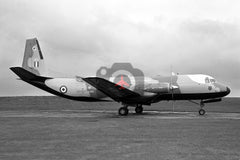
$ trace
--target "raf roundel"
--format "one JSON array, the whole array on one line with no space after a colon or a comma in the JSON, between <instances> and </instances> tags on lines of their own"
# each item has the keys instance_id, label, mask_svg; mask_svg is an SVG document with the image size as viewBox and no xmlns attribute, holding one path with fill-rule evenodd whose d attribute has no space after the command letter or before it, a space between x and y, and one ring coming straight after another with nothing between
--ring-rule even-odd
<instances>
[{"instance_id":1,"label":"raf roundel","mask_svg":"<svg viewBox=\"0 0 240 160\"><path fill-rule=\"evenodd\" d=\"M62 93L66 93L67 91L67 87L65 86L61 86L60 89L61 94Z\"/></svg>"},{"instance_id":2,"label":"raf roundel","mask_svg":"<svg viewBox=\"0 0 240 160\"><path fill-rule=\"evenodd\" d=\"M36 51L36 46L33 46L32 49L34 51Z\"/></svg>"}]
</instances>

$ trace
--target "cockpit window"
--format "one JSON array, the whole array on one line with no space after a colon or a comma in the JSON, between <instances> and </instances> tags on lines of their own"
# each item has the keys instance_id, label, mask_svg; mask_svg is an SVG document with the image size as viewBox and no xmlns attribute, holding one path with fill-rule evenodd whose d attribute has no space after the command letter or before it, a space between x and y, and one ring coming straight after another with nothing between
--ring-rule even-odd
<instances>
[{"instance_id":1,"label":"cockpit window","mask_svg":"<svg viewBox=\"0 0 240 160\"><path fill-rule=\"evenodd\" d=\"M205 78L205 83L210 83L210 81L208 77Z\"/></svg>"},{"instance_id":2,"label":"cockpit window","mask_svg":"<svg viewBox=\"0 0 240 160\"><path fill-rule=\"evenodd\" d=\"M215 83L217 81L215 79L211 78L211 80L208 76L207 78L206 76L205 81L206 84L211 83Z\"/></svg>"},{"instance_id":3,"label":"cockpit window","mask_svg":"<svg viewBox=\"0 0 240 160\"><path fill-rule=\"evenodd\" d=\"M215 79L210 79L211 84L212 83L215 83L216 82Z\"/></svg>"}]
</instances>

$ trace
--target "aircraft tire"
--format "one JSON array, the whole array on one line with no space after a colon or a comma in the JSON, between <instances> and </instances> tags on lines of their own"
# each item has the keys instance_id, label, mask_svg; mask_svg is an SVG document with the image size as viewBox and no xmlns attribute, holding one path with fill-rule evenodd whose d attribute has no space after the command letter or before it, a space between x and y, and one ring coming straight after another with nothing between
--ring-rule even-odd
<instances>
[{"instance_id":1,"label":"aircraft tire","mask_svg":"<svg viewBox=\"0 0 240 160\"><path fill-rule=\"evenodd\" d=\"M206 111L204 109L200 109L199 111L199 115L204 115Z\"/></svg>"},{"instance_id":2,"label":"aircraft tire","mask_svg":"<svg viewBox=\"0 0 240 160\"><path fill-rule=\"evenodd\" d=\"M143 107L141 106L139 106L135 108L135 112L138 114L142 114L143 110Z\"/></svg>"},{"instance_id":3,"label":"aircraft tire","mask_svg":"<svg viewBox=\"0 0 240 160\"><path fill-rule=\"evenodd\" d=\"M128 115L129 110L125 107L123 107L119 108L119 112L118 110L119 115L124 116Z\"/></svg>"}]
</instances>

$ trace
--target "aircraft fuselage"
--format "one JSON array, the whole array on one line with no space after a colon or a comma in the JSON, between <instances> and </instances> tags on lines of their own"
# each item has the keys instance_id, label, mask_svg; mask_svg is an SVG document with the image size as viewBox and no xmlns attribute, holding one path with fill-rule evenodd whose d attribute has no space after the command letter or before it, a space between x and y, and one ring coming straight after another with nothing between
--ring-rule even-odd
<instances>
[{"instance_id":1,"label":"aircraft fuselage","mask_svg":"<svg viewBox=\"0 0 240 160\"><path fill-rule=\"evenodd\" d=\"M159 97L153 101L156 102L166 100L198 100L222 97L226 95L230 92L230 89L224 85L219 83L214 79L207 75L198 74L200 75L173 75L171 83L171 77L161 77L149 78L151 77L139 78L144 80L137 83L139 84L143 83L145 85L139 85L130 84L128 89L140 94L143 97L149 97L159 95ZM97 89L84 81L79 77L74 78L57 78L47 79L43 82L49 89L53 90L63 96L66 96L72 99L77 99L81 97L100 99L109 98L107 96ZM139 79L135 77L136 81ZM115 78L111 77L110 80Z\"/></svg>"}]
</instances>

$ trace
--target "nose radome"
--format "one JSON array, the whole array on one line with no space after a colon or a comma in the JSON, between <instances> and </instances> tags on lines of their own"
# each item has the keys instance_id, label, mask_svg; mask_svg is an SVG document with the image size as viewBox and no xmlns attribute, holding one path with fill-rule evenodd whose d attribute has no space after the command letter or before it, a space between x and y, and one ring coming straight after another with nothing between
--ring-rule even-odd
<instances>
[{"instance_id":1,"label":"nose radome","mask_svg":"<svg viewBox=\"0 0 240 160\"><path fill-rule=\"evenodd\" d=\"M230 92L231 91L230 88L223 84L219 83L215 83L215 86L220 89L220 91L223 95L224 93L224 96L228 95Z\"/></svg>"},{"instance_id":2,"label":"nose radome","mask_svg":"<svg viewBox=\"0 0 240 160\"><path fill-rule=\"evenodd\" d=\"M231 91L229 87L226 87L226 90L227 96Z\"/></svg>"}]
</instances>

